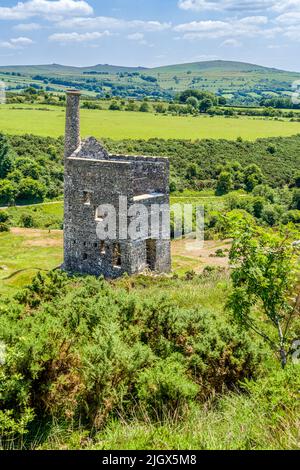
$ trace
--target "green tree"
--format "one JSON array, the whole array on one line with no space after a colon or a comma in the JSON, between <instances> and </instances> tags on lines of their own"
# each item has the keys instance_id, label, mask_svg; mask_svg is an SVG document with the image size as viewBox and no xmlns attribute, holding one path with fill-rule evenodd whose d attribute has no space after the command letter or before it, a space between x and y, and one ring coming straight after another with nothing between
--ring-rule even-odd
<instances>
[{"instance_id":1,"label":"green tree","mask_svg":"<svg viewBox=\"0 0 300 470\"><path fill-rule=\"evenodd\" d=\"M263 208L264 210L265 201L263 197L258 196L254 198L253 203L253 213L256 218L260 218L262 216Z\"/></svg>"},{"instance_id":2,"label":"green tree","mask_svg":"<svg viewBox=\"0 0 300 470\"><path fill-rule=\"evenodd\" d=\"M39 201L43 200L45 196L47 190L44 184L29 177L22 179L21 181L18 188L18 192L17 199L21 201L29 201L27 202Z\"/></svg>"},{"instance_id":3,"label":"green tree","mask_svg":"<svg viewBox=\"0 0 300 470\"><path fill-rule=\"evenodd\" d=\"M8 212L1 210L0 213L0 232L8 232L9 230L9 226L10 216Z\"/></svg>"},{"instance_id":4,"label":"green tree","mask_svg":"<svg viewBox=\"0 0 300 470\"><path fill-rule=\"evenodd\" d=\"M254 188L259 185L262 184L264 177L263 179L263 174L261 170L256 164L252 164L245 168L244 173L244 182L246 190L249 192L253 191Z\"/></svg>"},{"instance_id":5,"label":"green tree","mask_svg":"<svg viewBox=\"0 0 300 470\"><path fill-rule=\"evenodd\" d=\"M268 205L264 207L261 213L261 216L264 222L271 227L275 226L278 222L280 217L280 215L277 209L278 209L278 206L269 204Z\"/></svg>"},{"instance_id":6,"label":"green tree","mask_svg":"<svg viewBox=\"0 0 300 470\"><path fill-rule=\"evenodd\" d=\"M158 103L155 107L155 111L160 114L164 114L166 112L166 108L163 103Z\"/></svg>"},{"instance_id":7,"label":"green tree","mask_svg":"<svg viewBox=\"0 0 300 470\"><path fill-rule=\"evenodd\" d=\"M117 111L121 110L121 106L118 102L114 100L114 102L113 100L109 107L109 110Z\"/></svg>"},{"instance_id":8,"label":"green tree","mask_svg":"<svg viewBox=\"0 0 300 470\"><path fill-rule=\"evenodd\" d=\"M295 181L294 179L295 183L295 186L298 188L300 188L300 172L298 172L295 176Z\"/></svg>"},{"instance_id":9,"label":"green tree","mask_svg":"<svg viewBox=\"0 0 300 470\"><path fill-rule=\"evenodd\" d=\"M271 233L245 223L242 229L237 232L230 254L230 262L233 267L231 276L233 284L233 290L226 305L233 313L236 320L244 327L252 330L258 334L270 345L272 349L279 356L283 369L287 363L292 339L291 328L293 320L299 315L300 299L300 294L297 295L297 286L299 282L299 248L293 245L289 233L283 235Z\"/></svg>"},{"instance_id":10,"label":"green tree","mask_svg":"<svg viewBox=\"0 0 300 470\"><path fill-rule=\"evenodd\" d=\"M40 176L44 173L44 169L32 158L22 157L16 159L16 169L20 171L24 177L29 177L33 179L38 180Z\"/></svg>"},{"instance_id":11,"label":"green tree","mask_svg":"<svg viewBox=\"0 0 300 470\"><path fill-rule=\"evenodd\" d=\"M4 134L0 133L0 178L6 178L7 175L13 170L14 164L14 160L12 152L9 145L7 137Z\"/></svg>"},{"instance_id":12,"label":"green tree","mask_svg":"<svg viewBox=\"0 0 300 470\"><path fill-rule=\"evenodd\" d=\"M186 178L190 180L191 179L197 178L199 174L199 168L197 164L196 163L192 163L187 167Z\"/></svg>"},{"instance_id":13,"label":"green tree","mask_svg":"<svg viewBox=\"0 0 300 470\"><path fill-rule=\"evenodd\" d=\"M126 107L126 111L128 111L132 112L137 111L137 106L134 100L129 100L128 105Z\"/></svg>"},{"instance_id":14,"label":"green tree","mask_svg":"<svg viewBox=\"0 0 300 470\"><path fill-rule=\"evenodd\" d=\"M221 96L219 96L218 99L218 104L221 105L226 105L227 101L225 97Z\"/></svg>"},{"instance_id":15,"label":"green tree","mask_svg":"<svg viewBox=\"0 0 300 470\"><path fill-rule=\"evenodd\" d=\"M213 107L213 103L212 99L208 98L204 98L204 99L200 101L199 106L200 112L205 113L211 108Z\"/></svg>"},{"instance_id":16,"label":"green tree","mask_svg":"<svg viewBox=\"0 0 300 470\"><path fill-rule=\"evenodd\" d=\"M182 103L186 103L189 97L194 97L201 101L205 99L210 99L214 105L218 103L218 98L212 93L205 91L193 89L189 89L182 92L177 96L177 100Z\"/></svg>"},{"instance_id":17,"label":"green tree","mask_svg":"<svg viewBox=\"0 0 300 470\"><path fill-rule=\"evenodd\" d=\"M10 217L9 213L3 210L1 210L0 213L0 223L4 223L8 222Z\"/></svg>"},{"instance_id":18,"label":"green tree","mask_svg":"<svg viewBox=\"0 0 300 470\"><path fill-rule=\"evenodd\" d=\"M191 106L192 108L197 109L199 108L199 100L195 97L192 96L187 99L186 104Z\"/></svg>"},{"instance_id":19,"label":"green tree","mask_svg":"<svg viewBox=\"0 0 300 470\"><path fill-rule=\"evenodd\" d=\"M145 100L141 105L139 109L140 112L150 112L150 107L149 105Z\"/></svg>"},{"instance_id":20,"label":"green tree","mask_svg":"<svg viewBox=\"0 0 300 470\"><path fill-rule=\"evenodd\" d=\"M0 181L0 203L3 204L9 204L14 202L17 192L16 186L12 181L5 179L1 180Z\"/></svg>"},{"instance_id":21,"label":"green tree","mask_svg":"<svg viewBox=\"0 0 300 470\"><path fill-rule=\"evenodd\" d=\"M216 192L217 195L220 196L229 193L233 188L233 180L232 175L231 173L227 171L223 171L219 176L217 183Z\"/></svg>"},{"instance_id":22,"label":"green tree","mask_svg":"<svg viewBox=\"0 0 300 470\"><path fill-rule=\"evenodd\" d=\"M294 188L293 195L292 204L292 208L295 209L300 210L300 188L298 189L299 188L295 189Z\"/></svg>"}]
</instances>

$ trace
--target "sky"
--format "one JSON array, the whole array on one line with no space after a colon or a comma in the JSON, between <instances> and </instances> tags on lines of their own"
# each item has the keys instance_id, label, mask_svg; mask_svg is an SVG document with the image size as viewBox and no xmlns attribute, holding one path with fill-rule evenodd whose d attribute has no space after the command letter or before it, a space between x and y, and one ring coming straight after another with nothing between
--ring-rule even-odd
<instances>
[{"instance_id":1,"label":"sky","mask_svg":"<svg viewBox=\"0 0 300 470\"><path fill-rule=\"evenodd\" d=\"M101 64L153 67L164 65L211 60L235 60L300 72L300 0L126 0L0 0L0 65L46 64L55 63L78 66L87 66Z\"/></svg>"}]
</instances>

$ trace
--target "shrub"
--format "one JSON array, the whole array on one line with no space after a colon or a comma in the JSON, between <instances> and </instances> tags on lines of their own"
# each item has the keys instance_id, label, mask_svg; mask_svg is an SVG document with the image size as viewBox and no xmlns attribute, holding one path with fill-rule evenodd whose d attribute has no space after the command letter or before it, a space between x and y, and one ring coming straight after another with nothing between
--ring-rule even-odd
<instances>
[{"instance_id":1,"label":"shrub","mask_svg":"<svg viewBox=\"0 0 300 470\"><path fill-rule=\"evenodd\" d=\"M147 369L140 374L137 383L137 394L142 407L151 415L160 420L166 416L181 416L188 407L188 406L197 395L199 388L192 380L187 378L185 365L180 363L182 357L175 355L163 360L159 360L153 368Z\"/></svg>"},{"instance_id":2,"label":"shrub","mask_svg":"<svg viewBox=\"0 0 300 470\"><path fill-rule=\"evenodd\" d=\"M121 109L121 105L116 101L112 101L112 102L109 107L109 110L118 111L122 110Z\"/></svg>"},{"instance_id":3,"label":"shrub","mask_svg":"<svg viewBox=\"0 0 300 470\"><path fill-rule=\"evenodd\" d=\"M28 177L21 180L18 189L17 201L21 201L32 202L37 201L41 201L44 199L46 192L46 188L44 184L31 178L32 177Z\"/></svg>"},{"instance_id":4,"label":"shrub","mask_svg":"<svg viewBox=\"0 0 300 470\"><path fill-rule=\"evenodd\" d=\"M0 178L6 178L7 175L13 170L14 166L14 156L8 140L6 136L4 134L0 133Z\"/></svg>"},{"instance_id":5,"label":"shrub","mask_svg":"<svg viewBox=\"0 0 300 470\"><path fill-rule=\"evenodd\" d=\"M17 191L16 185L12 182L6 179L0 179L0 204L8 204L14 201L15 197L16 197Z\"/></svg>"},{"instance_id":6,"label":"shrub","mask_svg":"<svg viewBox=\"0 0 300 470\"><path fill-rule=\"evenodd\" d=\"M233 188L233 181L231 173L226 171L222 171L220 175L217 183L216 194L220 196L226 194L232 190Z\"/></svg>"},{"instance_id":7,"label":"shrub","mask_svg":"<svg viewBox=\"0 0 300 470\"><path fill-rule=\"evenodd\" d=\"M31 228L35 227L35 221L33 215L29 213L23 213L20 218L20 222L22 227L27 228Z\"/></svg>"},{"instance_id":8,"label":"shrub","mask_svg":"<svg viewBox=\"0 0 300 470\"><path fill-rule=\"evenodd\" d=\"M1 223L0 221L0 233L3 232L1 233L5 232L9 232L10 230L9 224L5 223Z\"/></svg>"},{"instance_id":9,"label":"shrub","mask_svg":"<svg viewBox=\"0 0 300 470\"><path fill-rule=\"evenodd\" d=\"M140 112L150 112L150 107L149 105L145 100L141 105L139 109Z\"/></svg>"},{"instance_id":10,"label":"shrub","mask_svg":"<svg viewBox=\"0 0 300 470\"><path fill-rule=\"evenodd\" d=\"M0 338L7 346L7 359L1 369L1 398L0 411L11 414L16 424L22 419L25 424L29 408L36 419L52 418L72 422L73 426L86 425L95 429L102 429L109 418L121 412L129 416L133 415L138 407L145 408L155 417L178 416L188 407L192 400L206 401L212 394L237 387L244 378L253 376L258 372L260 358L248 335L240 332L236 326L223 316L217 315L210 310L197 307L189 309L180 306L166 294L145 296L143 292L114 288L107 282L88 277L84 279L70 278L56 270L48 275L39 274L30 286L11 302L0 304ZM134 283L156 282L143 277L136 277ZM164 283L181 283L183 289L185 281L165 279ZM29 429L29 420L24 427Z\"/></svg>"},{"instance_id":11,"label":"shrub","mask_svg":"<svg viewBox=\"0 0 300 470\"><path fill-rule=\"evenodd\" d=\"M299 224L300 222L300 210L290 210L282 216L281 222L285 225L291 222L297 224Z\"/></svg>"},{"instance_id":12,"label":"shrub","mask_svg":"<svg viewBox=\"0 0 300 470\"><path fill-rule=\"evenodd\" d=\"M9 221L10 215L8 214L9 213L3 210L0 210L0 223L5 223Z\"/></svg>"}]
</instances>

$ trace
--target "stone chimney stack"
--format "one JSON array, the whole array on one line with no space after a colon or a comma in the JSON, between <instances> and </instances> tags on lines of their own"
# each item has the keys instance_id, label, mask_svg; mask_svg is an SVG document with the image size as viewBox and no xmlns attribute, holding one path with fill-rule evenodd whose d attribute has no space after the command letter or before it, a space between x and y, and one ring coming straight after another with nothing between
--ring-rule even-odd
<instances>
[{"instance_id":1,"label":"stone chimney stack","mask_svg":"<svg viewBox=\"0 0 300 470\"><path fill-rule=\"evenodd\" d=\"M79 147L81 142L80 135L80 97L81 93L76 90L67 90L66 115L65 142L65 158L69 158L75 150Z\"/></svg>"}]
</instances>

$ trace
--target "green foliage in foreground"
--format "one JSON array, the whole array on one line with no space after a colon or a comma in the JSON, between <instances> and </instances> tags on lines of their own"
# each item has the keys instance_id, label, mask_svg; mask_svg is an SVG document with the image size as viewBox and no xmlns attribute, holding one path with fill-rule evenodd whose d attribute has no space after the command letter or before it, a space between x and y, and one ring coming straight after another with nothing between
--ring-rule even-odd
<instances>
[{"instance_id":1,"label":"green foliage in foreground","mask_svg":"<svg viewBox=\"0 0 300 470\"><path fill-rule=\"evenodd\" d=\"M64 275L57 271L44 276L39 274L28 289L19 294L16 300L0 305L0 339L6 346L5 362L0 368L0 433L5 447L13 437L24 436L26 446L32 446L37 428L46 427L55 421L79 430L83 427L91 438L104 429L109 422L121 415L129 419L146 414L151 422L163 422L168 419L181 420L195 405L204 403L216 394L239 388L242 380L256 376L260 370L261 346L238 328L227 315L217 313L216 307L212 308L207 305L207 294L202 305L197 306L179 290L194 291L212 287L212 278L196 277L189 282L178 279L140 277L118 281L114 286L104 281L91 278L75 278L70 280ZM224 281L220 280L220 289L224 292ZM219 280L214 279L214 291Z\"/></svg>"},{"instance_id":2,"label":"green foliage in foreground","mask_svg":"<svg viewBox=\"0 0 300 470\"><path fill-rule=\"evenodd\" d=\"M58 271L45 276L38 275L29 288L8 304L1 303L0 316L0 340L6 344L5 362L0 367L0 446L8 448L75 449L299 449L299 405L300 371L298 365L290 365L283 371L264 362L272 353L248 333L243 333L223 310L224 296L228 291L228 281L218 275L195 276L190 280L142 277L124 278L112 284L92 278L79 278L69 279Z\"/></svg>"},{"instance_id":3,"label":"green foliage in foreground","mask_svg":"<svg viewBox=\"0 0 300 470\"><path fill-rule=\"evenodd\" d=\"M68 448L115 449L175 449L222 450L299 449L299 397L300 375L299 366L289 366L284 372L276 370L271 371L256 382L250 381L244 385L244 393L231 393L223 396L213 404L202 407L194 407L187 415L183 421L170 420L164 423L152 423L145 414L144 421L136 419L130 420L113 420L104 431L96 435L94 443L90 442L83 433L73 433L70 429L54 426L46 444L43 448L63 448L63 441Z\"/></svg>"}]
</instances>

